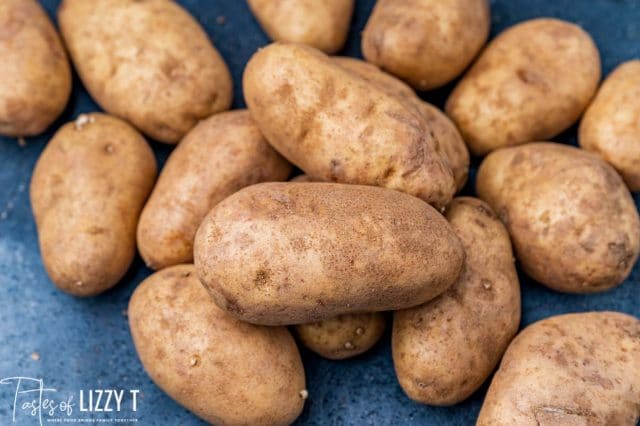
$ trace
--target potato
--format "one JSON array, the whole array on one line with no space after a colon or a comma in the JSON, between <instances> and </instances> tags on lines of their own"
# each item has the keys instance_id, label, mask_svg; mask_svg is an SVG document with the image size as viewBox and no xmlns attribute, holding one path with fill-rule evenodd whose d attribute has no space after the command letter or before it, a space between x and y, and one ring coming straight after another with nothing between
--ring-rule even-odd
<instances>
[{"instance_id":1,"label":"potato","mask_svg":"<svg viewBox=\"0 0 640 426\"><path fill-rule=\"evenodd\" d=\"M246 110L218 114L201 122L190 132L169 157L156 186L141 215L137 233L138 247L143 258L149 267L159 270L170 265L193 262L193 242L198 227L211 208L220 201L242 188L259 182L286 180L291 171L291 166L267 144Z\"/></svg>"},{"instance_id":2,"label":"potato","mask_svg":"<svg viewBox=\"0 0 640 426\"><path fill-rule=\"evenodd\" d=\"M478 418L477 426L546 425L636 425L640 417L640 321L631 316L613 312L588 312L584 313L561 315L545 319L531 325L519 334L510 345L492 382Z\"/></svg>"},{"instance_id":3,"label":"potato","mask_svg":"<svg viewBox=\"0 0 640 426\"><path fill-rule=\"evenodd\" d=\"M299 324L324 320L343 314L394 310L422 304L442 293L457 279L464 261L464 253L460 242L446 221L437 211L418 199L396 191L376 187L325 183L289 183L264 183L245 188L216 205L204 220L197 233L194 249L195 264L199 277L219 306L248 322L267 325Z\"/></svg>"},{"instance_id":4,"label":"potato","mask_svg":"<svg viewBox=\"0 0 640 426\"><path fill-rule=\"evenodd\" d=\"M466 253L465 267L457 282L442 295L424 305L394 313L392 344L395 369L400 384L409 397L416 401L431 405L452 405L464 400L477 390L495 368L511 340L517 332L520 320L521 308L519 283L508 233L493 211L482 201L467 197L455 198L445 214L462 243Z\"/></svg>"},{"instance_id":5,"label":"potato","mask_svg":"<svg viewBox=\"0 0 640 426\"><path fill-rule=\"evenodd\" d=\"M262 27L272 40L294 42L306 44L328 53L334 53L342 48L346 41L354 6L354 0L281 0L277 1L269 0L248 0L249 7Z\"/></svg>"},{"instance_id":6,"label":"potato","mask_svg":"<svg viewBox=\"0 0 640 426\"><path fill-rule=\"evenodd\" d=\"M451 81L465 70L486 42L489 34L490 24L489 2L485 0L407 0L400 2L393 0L378 0L364 30L362 37L362 51L366 60L375 64L406 81L418 90L427 90L442 86Z\"/></svg>"},{"instance_id":7,"label":"potato","mask_svg":"<svg viewBox=\"0 0 640 426\"><path fill-rule=\"evenodd\" d=\"M596 98L587 110L581 123L579 134L579 142L582 147L599 155L617 169L624 179L631 191L640 191L640 59L621 64L607 79L599 91Z\"/></svg>"},{"instance_id":8,"label":"potato","mask_svg":"<svg viewBox=\"0 0 640 426\"><path fill-rule=\"evenodd\" d=\"M43 152L34 169L30 191L32 207L37 226L41 253L44 265L51 279L61 290L76 296L93 296L114 286L127 271L135 255L135 231L139 215L155 181L156 173L156 162L152 151L142 136L125 122L104 114L95 113L87 115L80 115L76 121L65 125L56 133Z\"/></svg>"},{"instance_id":9,"label":"potato","mask_svg":"<svg viewBox=\"0 0 640 426\"><path fill-rule=\"evenodd\" d=\"M385 327L385 321L384 314L379 312L372 313L352 314L340 315L334 318L314 323L297 325L296 330L300 339L305 346L323 357L334 360L339 360L349 358L364 353L374 346L383 334Z\"/></svg>"},{"instance_id":10,"label":"potato","mask_svg":"<svg viewBox=\"0 0 640 426\"><path fill-rule=\"evenodd\" d=\"M196 20L175 2L163 0L134 1L128 0L63 0L59 10L59 20L62 33L78 73L90 94L103 109L129 121L150 137L166 143L176 143L200 120L230 107L232 96L231 76L224 61Z\"/></svg>"},{"instance_id":11,"label":"potato","mask_svg":"<svg viewBox=\"0 0 640 426\"><path fill-rule=\"evenodd\" d=\"M468 176L470 159L468 150L465 143L455 125L445 114L436 107L421 100L409 86L392 76L382 71L376 66L357 59L345 57L337 57L333 59L343 67L355 73L366 80L393 95L412 103L418 113L423 116L436 142L435 149L443 157L448 160L454 176L456 191L460 191L465 186Z\"/></svg>"},{"instance_id":12,"label":"potato","mask_svg":"<svg viewBox=\"0 0 640 426\"><path fill-rule=\"evenodd\" d=\"M477 192L499 215L509 230L517 256L524 270L536 280L558 291L574 293L588 293L605 290L619 285L627 277L638 257L640 247L640 221L634 202L622 180L612 167L591 153L569 146L550 143L532 143L526 145L498 150L484 160L477 175Z\"/></svg>"},{"instance_id":13,"label":"potato","mask_svg":"<svg viewBox=\"0 0 640 426\"><path fill-rule=\"evenodd\" d=\"M71 71L64 48L58 35L47 14L36 0L1 0L0 5L0 55L2 62L0 69L0 134L8 136L31 136L43 133L65 108L71 91Z\"/></svg>"},{"instance_id":14,"label":"potato","mask_svg":"<svg viewBox=\"0 0 640 426\"><path fill-rule=\"evenodd\" d=\"M447 101L446 112L458 126L471 151L477 155L484 155L497 148L553 138L573 124L580 116L595 93L601 76L600 56L596 46L590 36L578 26L561 20L544 18L526 21L508 29L493 40L454 90Z\"/></svg>"},{"instance_id":15,"label":"potato","mask_svg":"<svg viewBox=\"0 0 640 426\"><path fill-rule=\"evenodd\" d=\"M289 181L292 182L314 182L314 179L311 177L307 175L303 174L296 176Z\"/></svg>"},{"instance_id":16,"label":"potato","mask_svg":"<svg viewBox=\"0 0 640 426\"><path fill-rule=\"evenodd\" d=\"M301 413L306 395L304 371L298 350L289 331L283 327L261 327L239 321L216 306L197 279L193 265L178 265L160 271L147 278L135 291L129 303L128 314L131 331L137 352L145 369L154 382L171 397L206 421L218 425L284 425L292 423Z\"/></svg>"},{"instance_id":17,"label":"potato","mask_svg":"<svg viewBox=\"0 0 640 426\"><path fill-rule=\"evenodd\" d=\"M405 192L418 197L439 208L444 207L451 199L455 190L453 174L446 160L436 152L436 142L423 118L408 103L390 94L347 70L319 51L310 47L291 43L275 43L257 52L249 62L245 71L243 86L247 105L258 126L272 146L306 173L322 181L381 186Z\"/></svg>"}]
</instances>

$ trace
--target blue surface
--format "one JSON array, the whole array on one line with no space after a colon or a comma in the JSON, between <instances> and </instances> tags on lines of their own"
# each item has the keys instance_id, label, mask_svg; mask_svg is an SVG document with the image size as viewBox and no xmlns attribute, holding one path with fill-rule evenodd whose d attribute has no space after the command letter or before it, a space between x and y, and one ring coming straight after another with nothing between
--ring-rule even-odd
<instances>
[{"instance_id":1,"label":"blue surface","mask_svg":"<svg viewBox=\"0 0 640 426\"><path fill-rule=\"evenodd\" d=\"M96 414L80 413L76 404L72 418L137 418L140 425L196 425L203 424L156 388L144 373L133 348L124 311L133 288L150 273L138 258L123 282L112 291L90 300L79 300L58 292L48 279L40 261L35 228L28 200L28 188L32 169L41 151L55 128L81 113L99 110L76 79L73 96L65 113L47 135L29 139L26 147L21 147L14 138L0 140L0 340L0 379L13 376L42 378L47 386L59 390L50 394L56 401L73 396L77 405L79 390L111 388L141 390L137 413L126 407L117 414ZM298 424L379 424L472 425L480 408L486 385L467 401L452 408L433 408L413 403L405 397L396 381L391 360L389 332L370 353L349 361L330 362L303 350L310 398ZM492 2L493 34L519 21L540 16L553 16L579 23L593 35L601 51L605 73L624 60L640 57L640 0L498 0ZM195 15L207 30L232 70L235 83L235 107L243 107L240 82L245 63L257 48L268 42L242 0L182 0L182 4ZM522 276L523 304L523 325L551 315L586 310L616 310L640 316L640 269L637 265L626 283L611 292L587 296L564 295L552 292ZM373 0L358 0L350 36L344 54L360 56L360 35L373 4ZM0 386L0 425L11 424L14 386ZM449 91L445 89L425 94L424 98L441 106ZM161 163L170 151L169 147L154 143L153 147ZM37 419L18 410L18 424L38 424ZM559 137L558 141L575 143L575 129ZM53 15L59 1L44 0L47 10ZM471 182L465 192L473 194Z\"/></svg>"}]
</instances>

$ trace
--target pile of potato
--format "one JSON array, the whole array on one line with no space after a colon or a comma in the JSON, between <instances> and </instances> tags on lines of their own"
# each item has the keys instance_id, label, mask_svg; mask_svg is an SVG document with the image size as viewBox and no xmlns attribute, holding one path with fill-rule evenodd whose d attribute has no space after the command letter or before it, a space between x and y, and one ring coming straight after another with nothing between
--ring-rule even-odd
<instances>
[{"instance_id":1,"label":"pile of potato","mask_svg":"<svg viewBox=\"0 0 640 426\"><path fill-rule=\"evenodd\" d=\"M288 424L297 419L314 386L306 383L303 365L289 326L293 326L300 342L326 358L343 359L365 352L377 342L386 327L384 311L393 311L392 348L397 379L409 398L430 405L452 405L468 398L497 369L478 420L478 425L579 424L635 425L640 417L640 320L617 312L590 312L557 316L534 323L518 334L521 316L520 289L515 263L540 283L560 292L589 293L615 288L626 279L640 254L640 219L629 190L640 190L640 61L623 63L599 89L601 61L592 38L576 25L555 19L534 19L509 28L485 46L491 25L488 0L379 0L361 37L365 60L329 56L345 44L354 1L247 1L262 26L276 42L257 51L245 68L242 85L248 110L229 111L233 84L225 62L194 18L171 0L63 0L58 13L62 41L36 0L0 0L0 51L4 60L0 96L0 134L26 136L43 132L62 112L72 89L68 54L84 85L105 113L88 113L61 127L46 147L33 172L31 198L45 269L59 289L76 296L94 296L119 283L138 250L150 269L158 270L135 289L128 311L132 336L145 370L165 392L200 417L213 424ZM422 100L412 91L439 88L467 70L447 101L446 114ZM158 178L154 154L140 132L152 139L177 145ZM457 196L469 177L470 153L484 157L477 174L477 198ZM548 142L583 116L578 140L584 149ZM287 182L296 166L304 173Z\"/></svg>"}]
</instances>

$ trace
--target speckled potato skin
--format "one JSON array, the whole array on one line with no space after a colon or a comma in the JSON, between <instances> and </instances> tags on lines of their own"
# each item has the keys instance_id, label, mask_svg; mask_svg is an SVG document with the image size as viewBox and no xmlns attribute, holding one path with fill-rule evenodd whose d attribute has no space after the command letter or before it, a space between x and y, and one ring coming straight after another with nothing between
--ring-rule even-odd
<instances>
[{"instance_id":1,"label":"speckled potato skin","mask_svg":"<svg viewBox=\"0 0 640 426\"><path fill-rule=\"evenodd\" d=\"M238 110L215 115L200 123L191 131L171 154L141 215L137 231L138 248L145 262L150 268L158 270L176 264L193 262L193 243L198 226L214 205L244 187L261 182L286 180L292 170L290 164L268 145L246 110Z\"/></svg>"},{"instance_id":2,"label":"speckled potato skin","mask_svg":"<svg viewBox=\"0 0 640 426\"><path fill-rule=\"evenodd\" d=\"M589 312L551 317L532 324L520 333L510 345L492 382L479 415L477 426L483 426L598 425L635 426L640 417L640 320L626 314L611 312Z\"/></svg>"},{"instance_id":3,"label":"speckled potato skin","mask_svg":"<svg viewBox=\"0 0 640 426\"><path fill-rule=\"evenodd\" d=\"M262 327L241 322L216 306L198 280L193 265L177 265L153 274L136 289L129 303L128 314L131 333L140 359L147 373L160 388L180 404L208 422L217 425L287 425L293 422L302 411L304 400L301 393L305 388L304 370L297 347L289 331L283 327Z\"/></svg>"},{"instance_id":4,"label":"speckled potato skin","mask_svg":"<svg viewBox=\"0 0 640 426\"><path fill-rule=\"evenodd\" d=\"M495 368L511 340L517 332L521 314L520 289L513 253L508 233L496 215L487 204L475 198L461 197L454 200L447 210L446 216L462 243L466 253L466 259L463 271L457 282L442 295L424 305L406 310L397 311L394 315L392 342L394 365L399 382L406 393L413 400L426 404L439 406L456 404L466 399L481 386Z\"/></svg>"},{"instance_id":5,"label":"speckled potato skin","mask_svg":"<svg viewBox=\"0 0 640 426\"><path fill-rule=\"evenodd\" d=\"M491 42L451 94L447 102L446 111L460 130L471 151L477 155L484 155L497 148L553 138L576 122L596 92L601 75L601 64L598 50L589 34L576 25L555 19L535 19L518 24L506 30Z\"/></svg>"},{"instance_id":6,"label":"speckled potato skin","mask_svg":"<svg viewBox=\"0 0 640 426\"><path fill-rule=\"evenodd\" d=\"M57 32L39 2L34 0L0 0L0 55L2 62L0 69L0 134L8 136L31 136L43 133L65 108L71 91L71 71L65 51Z\"/></svg>"},{"instance_id":7,"label":"speckled potato skin","mask_svg":"<svg viewBox=\"0 0 640 426\"><path fill-rule=\"evenodd\" d=\"M354 8L354 0L325 0L321 1L313 0L247 0L251 10L262 27L272 40L279 41L294 42L309 45L330 54L336 52L342 48L346 41Z\"/></svg>"},{"instance_id":8,"label":"speckled potato skin","mask_svg":"<svg viewBox=\"0 0 640 426\"><path fill-rule=\"evenodd\" d=\"M434 209L420 200L400 192L377 187L326 183L288 183L264 183L245 188L216 205L204 220L197 233L194 251L195 264L199 277L219 306L248 322L267 325L287 325L322 321L342 314L395 310L421 304L439 295L455 282L462 268L464 253L460 242L445 219Z\"/></svg>"},{"instance_id":9,"label":"speckled potato skin","mask_svg":"<svg viewBox=\"0 0 640 426\"><path fill-rule=\"evenodd\" d=\"M410 103L424 118L435 141L435 149L442 157L448 160L454 176L456 191L460 191L467 182L470 161L468 149L460 133L453 122L441 111L436 107L420 99L415 93L411 87L372 64L356 59L348 57L337 57L333 60L343 67L357 74L368 82L376 85L390 94Z\"/></svg>"},{"instance_id":10,"label":"speckled potato skin","mask_svg":"<svg viewBox=\"0 0 640 426\"><path fill-rule=\"evenodd\" d=\"M65 125L56 133L43 152L34 169L30 191L32 207L37 227L42 259L51 280L63 291L81 297L97 295L115 285L128 270L136 251L135 234L138 218L155 181L157 169L153 152L144 139L135 129L120 119L100 113L80 116L75 122Z\"/></svg>"},{"instance_id":11,"label":"speckled potato skin","mask_svg":"<svg viewBox=\"0 0 640 426\"><path fill-rule=\"evenodd\" d=\"M377 343L384 331L386 323L384 314L380 312L373 313L351 314L340 315L334 318L318 322L298 325L295 327L301 341L306 347L325 358L335 360L340 360L350 358L366 352Z\"/></svg>"},{"instance_id":12,"label":"speckled potato skin","mask_svg":"<svg viewBox=\"0 0 640 426\"><path fill-rule=\"evenodd\" d=\"M229 109L232 98L232 79L226 64L196 20L174 1L160 0L137 1L133 0L63 0L58 13L61 30L74 64L85 86L95 100L104 110L129 121L148 136L165 143L177 143L198 121L218 112Z\"/></svg>"},{"instance_id":13,"label":"speckled potato skin","mask_svg":"<svg viewBox=\"0 0 640 426\"><path fill-rule=\"evenodd\" d=\"M443 207L452 199L455 189L453 174L447 162L436 150L435 140L420 114L403 101L338 65L330 58L319 51L310 47L291 43L274 43L256 53L245 68L243 87L247 105L258 126L272 146L291 162L313 177L323 181L387 187L414 195L439 208Z\"/></svg>"},{"instance_id":14,"label":"speckled potato skin","mask_svg":"<svg viewBox=\"0 0 640 426\"><path fill-rule=\"evenodd\" d=\"M477 177L477 194L496 211L509 230L518 260L525 271L536 280L557 291L573 293L588 293L607 290L623 282L636 262L640 248L640 221L634 202L623 181L613 168L595 155L571 146L551 143L533 143L516 147L501 149L488 156L480 166Z\"/></svg>"},{"instance_id":15,"label":"speckled potato skin","mask_svg":"<svg viewBox=\"0 0 640 426\"><path fill-rule=\"evenodd\" d=\"M597 154L614 167L621 174L631 191L640 191L640 60L626 62L619 66L606 80L600 89L595 99L584 115L579 131L579 140L581 147Z\"/></svg>"},{"instance_id":16,"label":"speckled potato skin","mask_svg":"<svg viewBox=\"0 0 640 426\"><path fill-rule=\"evenodd\" d=\"M487 40L490 27L490 10L488 0L407 0L400 2L393 0L378 0L364 30L362 37L362 51L366 60L399 77L418 90L428 90L445 85L463 72L475 57Z\"/></svg>"}]
</instances>

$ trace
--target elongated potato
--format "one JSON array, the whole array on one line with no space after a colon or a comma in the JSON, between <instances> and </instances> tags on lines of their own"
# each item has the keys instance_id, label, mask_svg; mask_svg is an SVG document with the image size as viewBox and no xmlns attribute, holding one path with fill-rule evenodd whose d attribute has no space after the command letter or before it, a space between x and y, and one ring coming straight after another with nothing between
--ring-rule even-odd
<instances>
[{"instance_id":1,"label":"elongated potato","mask_svg":"<svg viewBox=\"0 0 640 426\"><path fill-rule=\"evenodd\" d=\"M301 341L307 348L328 359L339 360L356 356L365 352L375 345L383 334L386 323L383 313L379 312L369 313L340 315L334 318L312 323L297 325L296 330Z\"/></svg>"},{"instance_id":2,"label":"elongated potato","mask_svg":"<svg viewBox=\"0 0 640 426\"><path fill-rule=\"evenodd\" d=\"M89 115L82 115L73 123L66 124L55 135L43 152L34 169L30 191L32 207L37 226L41 253L44 265L52 281L62 290L76 296L93 296L115 285L127 271L135 255L135 231L139 215L154 183L157 169L153 153L143 137L127 123L105 114L94 113Z\"/></svg>"},{"instance_id":3,"label":"elongated potato","mask_svg":"<svg viewBox=\"0 0 640 426\"><path fill-rule=\"evenodd\" d=\"M129 303L128 313L131 331L137 352L147 373L160 388L179 403L206 421L216 425L286 425L292 423L301 413L306 393L304 371L298 350L289 331L283 327L261 327L239 321L216 306L198 280L193 265L178 265L160 271L145 280L135 291Z\"/></svg>"},{"instance_id":4,"label":"elongated potato","mask_svg":"<svg viewBox=\"0 0 640 426\"><path fill-rule=\"evenodd\" d=\"M405 0L401 2L393 0L378 0L364 30L362 38L362 49L365 59L406 81L418 90L427 90L442 86L451 81L465 70L486 42L489 34L490 24L489 0Z\"/></svg>"},{"instance_id":5,"label":"elongated potato","mask_svg":"<svg viewBox=\"0 0 640 426\"><path fill-rule=\"evenodd\" d=\"M431 405L451 405L465 400L488 378L516 333L520 322L521 308L519 283L509 236L505 228L490 207L480 200L462 196L454 200L447 210L447 219L462 242L466 253L465 267L456 284L440 296L424 305L406 310L398 311L394 314L392 343L394 364L399 382L406 393L412 400Z\"/></svg>"},{"instance_id":6,"label":"elongated potato","mask_svg":"<svg viewBox=\"0 0 640 426\"><path fill-rule=\"evenodd\" d=\"M585 149L596 153L613 166L621 174L631 191L640 191L640 59L622 64L610 75L602 86L593 102L586 112L580 126L579 137L580 145Z\"/></svg>"},{"instance_id":7,"label":"elongated potato","mask_svg":"<svg viewBox=\"0 0 640 426\"><path fill-rule=\"evenodd\" d=\"M322 181L381 186L405 192L418 197L439 208L444 207L451 199L455 190L453 174L446 160L436 152L436 144L423 118L407 103L343 68L318 50L302 45L286 43L275 43L257 52L249 62L245 70L243 87L247 104L260 129L272 146L306 173Z\"/></svg>"},{"instance_id":8,"label":"elongated potato","mask_svg":"<svg viewBox=\"0 0 640 426\"><path fill-rule=\"evenodd\" d=\"M0 69L0 134L10 136L31 136L44 132L65 108L71 91L71 71L64 48L57 33L48 16L36 0L1 0L0 5L0 55L2 62Z\"/></svg>"},{"instance_id":9,"label":"elongated potato","mask_svg":"<svg viewBox=\"0 0 640 426\"><path fill-rule=\"evenodd\" d=\"M436 107L420 99L411 88L401 81L381 70L375 65L357 59L346 57L337 57L333 60L343 67L355 73L370 83L375 84L388 93L413 104L419 114L423 116L435 140L435 149L442 157L448 160L454 176L456 191L460 191L467 182L470 160L468 150L465 143L455 125L445 114Z\"/></svg>"},{"instance_id":10,"label":"elongated potato","mask_svg":"<svg viewBox=\"0 0 640 426\"><path fill-rule=\"evenodd\" d=\"M200 120L231 107L232 83L229 71L224 61L196 20L174 1L160 0L133 1L129 0L63 0L59 10L59 20L62 33L76 68L86 88L103 109L129 121L150 137L166 143L176 143Z\"/></svg>"},{"instance_id":11,"label":"elongated potato","mask_svg":"<svg viewBox=\"0 0 640 426\"><path fill-rule=\"evenodd\" d=\"M600 57L596 46L590 36L578 26L556 19L535 19L518 24L505 31L492 41L451 94L446 106L446 112L458 126L471 151L477 155L484 155L497 148L529 142L551 139L572 125L580 116L596 92L601 75Z\"/></svg>"},{"instance_id":12,"label":"elongated potato","mask_svg":"<svg viewBox=\"0 0 640 426\"><path fill-rule=\"evenodd\" d=\"M593 154L573 147L551 143L532 143L526 145L498 150L487 157L480 167L477 178L477 192L499 215L510 232L517 256L524 270L538 281L557 291L576 293L587 293L606 290L621 284L631 271L640 251L640 221L634 202L620 177L613 168Z\"/></svg>"},{"instance_id":13,"label":"elongated potato","mask_svg":"<svg viewBox=\"0 0 640 426\"><path fill-rule=\"evenodd\" d=\"M341 314L383 311L405 308L423 303L439 295L455 282L462 268L464 253L460 242L446 221L437 211L418 199L396 191L376 187L322 183L290 183L264 183L245 188L215 206L198 229L194 250L195 263L199 277L219 306L248 322L269 325L297 324L325 320Z\"/></svg>"},{"instance_id":14,"label":"elongated potato","mask_svg":"<svg viewBox=\"0 0 640 426\"><path fill-rule=\"evenodd\" d=\"M279 41L295 42L309 45L327 53L334 53L342 48L347 38L354 7L354 0L281 0L277 1L269 0L247 0L252 11L262 27L272 40Z\"/></svg>"},{"instance_id":15,"label":"elongated potato","mask_svg":"<svg viewBox=\"0 0 640 426\"><path fill-rule=\"evenodd\" d=\"M193 261L193 242L198 227L206 215L215 204L242 188L260 182L285 180L291 171L291 166L275 151L268 144L245 109L215 115L197 125L185 138L169 157L154 190L141 215L137 233L138 247L143 258L150 268L159 269L169 266Z\"/></svg>"},{"instance_id":16,"label":"elongated potato","mask_svg":"<svg viewBox=\"0 0 640 426\"><path fill-rule=\"evenodd\" d=\"M477 422L477 426L546 425L620 425L635 426L640 418L640 321L632 316L613 312L590 312L586 313L560 315L542 320L529 326L516 337L509 347L491 384Z\"/></svg>"}]
</instances>

